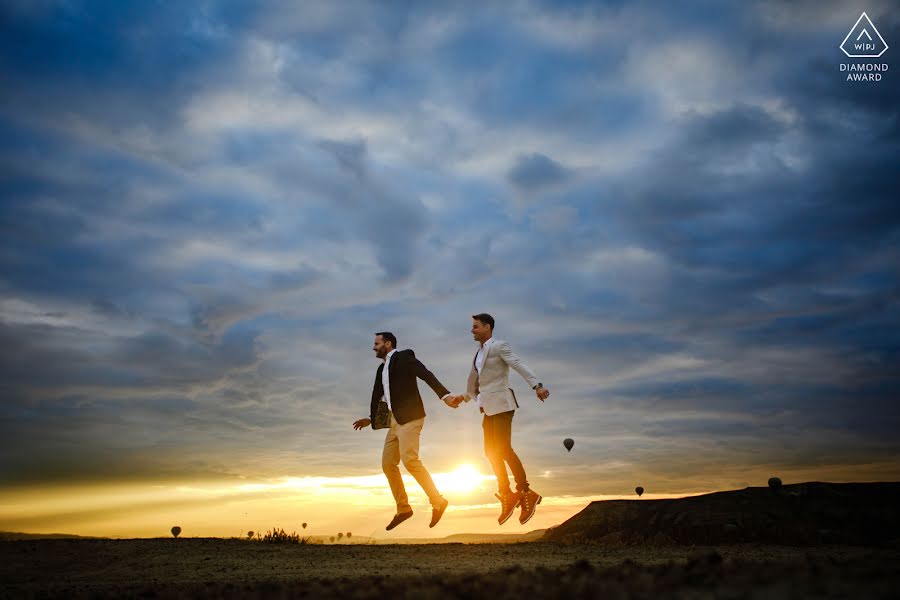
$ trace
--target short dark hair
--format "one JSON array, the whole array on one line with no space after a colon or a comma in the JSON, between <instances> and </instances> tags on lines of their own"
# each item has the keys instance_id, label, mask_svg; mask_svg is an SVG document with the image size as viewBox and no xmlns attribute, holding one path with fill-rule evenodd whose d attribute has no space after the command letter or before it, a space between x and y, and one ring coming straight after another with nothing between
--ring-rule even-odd
<instances>
[{"instance_id":1,"label":"short dark hair","mask_svg":"<svg viewBox=\"0 0 900 600\"><path fill-rule=\"evenodd\" d=\"M397 348L397 339L393 333L387 331L383 332L378 332L374 335L382 337L384 341L388 341L392 343L392 347L395 349Z\"/></svg>"},{"instance_id":2,"label":"short dark hair","mask_svg":"<svg viewBox=\"0 0 900 600\"><path fill-rule=\"evenodd\" d=\"M485 313L481 313L476 315L472 315L472 318L490 326L493 331L495 324L494 318L489 314Z\"/></svg>"}]
</instances>

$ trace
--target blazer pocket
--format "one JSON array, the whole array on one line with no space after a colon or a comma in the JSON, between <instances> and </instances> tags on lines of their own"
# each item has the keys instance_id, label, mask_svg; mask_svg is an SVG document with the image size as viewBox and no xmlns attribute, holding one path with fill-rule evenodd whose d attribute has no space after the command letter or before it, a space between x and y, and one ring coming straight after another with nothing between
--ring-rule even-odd
<instances>
[{"instance_id":1,"label":"blazer pocket","mask_svg":"<svg viewBox=\"0 0 900 600\"><path fill-rule=\"evenodd\" d=\"M515 395L511 389L507 388L506 390L499 391L485 392L481 392L482 404L488 406L495 406L508 407L514 405L517 409L518 406Z\"/></svg>"}]
</instances>

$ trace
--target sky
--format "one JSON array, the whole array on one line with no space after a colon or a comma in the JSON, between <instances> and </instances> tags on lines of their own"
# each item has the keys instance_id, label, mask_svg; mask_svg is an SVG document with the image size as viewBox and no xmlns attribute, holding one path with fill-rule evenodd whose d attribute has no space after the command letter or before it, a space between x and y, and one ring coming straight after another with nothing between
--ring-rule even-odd
<instances>
[{"instance_id":1,"label":"sky","mask_svg":"<svg viewBox=\"0 0 900 600\"><path fill-rule=\"evenodd\" d=\"M775 474L785 482L900 480L900 75L900 13L891 1L614 2L102 2L13 0L0 6L0 530L126 537L166 535L174 524L187 536L233 536L274 527L326 535L342 531L384 539L484 532L515 533L558 524L595 499L631 497L640 484L647 499L763 485ZM510 377L521 407L515 414L513 443L543 501L531 523L496 526L496 490L482 447L480 415L471 403L452 411L421 383L427 414L420 455L451 504L438 529L428 529L428 503L415 482L408 485L417 516L389 534L382 529L395 510L380 464L383 432L353 431L351 422L366 415L378 360L372 351L374 332L390 330L454 393L462 393L476 345L469 332L472 313L492 313L498 339L505 339L552 393L542 405L517 374ZM890 48L878 59L850 59L838 48L864 9ZM880 81L848 82L842 63L887 64Z\"/></svg>"}]
</instances>

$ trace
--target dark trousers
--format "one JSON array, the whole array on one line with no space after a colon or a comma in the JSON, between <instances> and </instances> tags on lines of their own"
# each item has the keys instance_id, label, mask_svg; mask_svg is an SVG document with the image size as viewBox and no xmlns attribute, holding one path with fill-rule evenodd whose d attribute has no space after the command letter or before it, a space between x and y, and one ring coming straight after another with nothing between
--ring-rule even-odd
<instances>
[{"instance_id":1,"label":"dark trousers","mask_svg":"<svg viewBox=\"0 0 900 600\"><path fill-rule=\"evenodd\" d=\"M501 494L509 493L511 489L506 467L508 463L514 477L517 491L528 491L528 484L524 467L511 445L511 428L514 410L490 416L484 415L482 424L484 435L484 450L490 462L498 482L498 487Z\"/></svg>"}]
</instances>

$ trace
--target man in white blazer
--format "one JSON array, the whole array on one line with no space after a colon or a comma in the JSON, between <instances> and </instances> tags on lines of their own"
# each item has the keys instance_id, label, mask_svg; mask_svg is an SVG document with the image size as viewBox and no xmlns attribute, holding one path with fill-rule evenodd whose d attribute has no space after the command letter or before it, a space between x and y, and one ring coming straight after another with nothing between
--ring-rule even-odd
<instances>
[{"instance_id":1,"label":"man in white blazer","mask_svg":"<svg viewBox=\"0 0 900 600\"><path fill-rule=\"evenodd\" d=\"M530 520L542 498L539 494L530 489L523 465L511 445L512 419L518 404L514 393L509 384L509 368L513 369L523 377L542 403L550 393L527 366L512 351L508 343L493 337L494 319L490 314L482 313L472 317L473 321L471 332L480 346L474 358L468 380L465 401L475 399L483 416L484 448L498 481L498 498L501 503L501 513L497 521L502 524L508 520L517 506L521 506L519 521L523 524ZM512 471L516 485L516 491L512 493L506 467L507 463Z\"/></svg>"}]
</instances>

